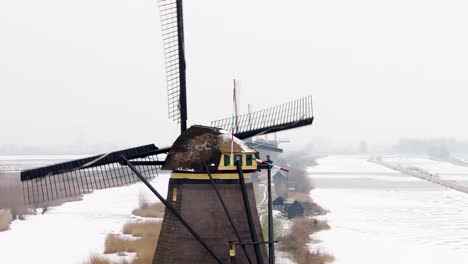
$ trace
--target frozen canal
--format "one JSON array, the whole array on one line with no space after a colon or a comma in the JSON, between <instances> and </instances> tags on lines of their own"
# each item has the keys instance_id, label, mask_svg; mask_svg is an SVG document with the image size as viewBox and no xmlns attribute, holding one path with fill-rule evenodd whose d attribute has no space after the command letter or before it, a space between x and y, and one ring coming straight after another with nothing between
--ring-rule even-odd
<instances>
[{"instance_id":1,"label":"frozen canal","mask_svg":"<svg viewBox=\"0 0 468 264\"><path fill-rule=\"evenodd\" d=\"M309 169L317 188L311 192L313 199L331 212L325 217L332 226L331 230L321 232L315 236L322 242L313 245L334 255L337 263L357 263L362 264L387 263L391 264L414 263L468 263L468 195L409 176L404 175L372 163L367 162L367 157L341 156L333 156L318 160L320 165ZM464 176L464 170L468 174L468 170L450 167L450 172L456 171L458 179ZM447 164L434 164L430 162L432 170L440 167L440 171L447 171ZM406 165L419 165L413 163L421 160L405 159Z\"/></svg>"}]
</instances>

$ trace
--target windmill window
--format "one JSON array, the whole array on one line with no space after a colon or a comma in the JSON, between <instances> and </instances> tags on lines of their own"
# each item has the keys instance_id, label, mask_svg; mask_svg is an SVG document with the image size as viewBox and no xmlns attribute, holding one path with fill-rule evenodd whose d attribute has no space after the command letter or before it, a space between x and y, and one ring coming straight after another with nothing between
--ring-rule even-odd
<instances>
[{"instance_id":1,"label":"windmill window","mask_svg":"<svg viewBox=\"0 0 468 264\"><path fill-rule=\"evenodd\" d=\"M230 164L230 156L228 155L224 155L224 166L229 166Z\"/></svg>"},{"instance_id":2,"label":"windmill window","mask_svg":"<svg viewBox=\"0 0 468 264\"><path fill-rule=\"evenodd\" d=\"M242 159L242 155L235 155L235 160L236 162L239 161L241 162L241 166L243 164Z\"/></svg>"},{"instance_id":3,"label":"windmill window","mask_svg":"<svg viewBox=\"0 0 468 264\"><path fill-rule=\"evenodd\" d=\"M248 166L252 166L252 158L253 160L252 155L251 156L250 154L246 156L246 165Z\"/></svg>"}]
</instances>

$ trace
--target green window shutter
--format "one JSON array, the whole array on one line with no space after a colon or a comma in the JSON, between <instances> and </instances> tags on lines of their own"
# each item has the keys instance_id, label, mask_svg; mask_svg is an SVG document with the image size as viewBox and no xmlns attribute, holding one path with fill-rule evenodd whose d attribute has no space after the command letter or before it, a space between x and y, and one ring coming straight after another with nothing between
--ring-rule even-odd
<instances>
[{"instance_id":1,"label":"green window shutter","mask_svg":"<svg viewBox=\"0 0 468 264\"><path fill-rule=\"evenodd\" d=\"M230 164L230 156L228 155L224 155L224 166L229 166Z\"/></svg>"},{"instance_id":2,"label":"green window shutter","mask_svg":"<svg viewBox=\"0 0 468 264\"><path fill-rule=\"evenodd\" d=\"M252 155L248 154L246 157L246 165L248 166L252 166Z\"/></svg>"}]
</instances>

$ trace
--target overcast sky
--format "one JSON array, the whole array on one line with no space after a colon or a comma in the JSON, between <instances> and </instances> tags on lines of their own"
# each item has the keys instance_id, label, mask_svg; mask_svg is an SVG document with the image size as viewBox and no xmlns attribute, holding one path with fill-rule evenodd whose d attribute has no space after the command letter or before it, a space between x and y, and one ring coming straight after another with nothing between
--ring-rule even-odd
<instances>
[{"instance_id":1,"label":"overcast sky","mask_svg":"<svg viewBox=\"0 0 468 264\"><path fill-rule=\"evenodd\" d=\"M305 95L313 95L316 121L312 126L279 135L295 142L325 142L337 144L357 144L362 138L370 144L391 144L401 137L453 137L468 140L467 107L468 69L468 1L399 0L389 1L361 0L254 1L184 0L186 40L189 116L189 124L208 124L211 120L230 116L232 77L241 80L241 104L245 113L248 104L252 104L254 110L295 99ZM0 0L0 144L115 144L124 146L151 143L161 146L170 144L178 133L178 126L167 119L167 104L158 9L156 0Z\"/></svg>"}]
</instances>

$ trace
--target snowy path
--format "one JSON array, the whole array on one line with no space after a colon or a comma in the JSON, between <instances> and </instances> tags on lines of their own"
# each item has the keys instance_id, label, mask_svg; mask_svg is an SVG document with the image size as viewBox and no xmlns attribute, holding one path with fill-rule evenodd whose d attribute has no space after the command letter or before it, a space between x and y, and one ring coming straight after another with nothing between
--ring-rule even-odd
<instances>
[{"instance_id":1,"label":"snowy path","mask_svg":"<svg viewBox=\"0 0 468 264\"><path fill-rule=\"evenodd\" d=\"M463 193L468 194L468 187L464 186L453 181L445 180L439 178L438 174L433 174L435 173L405 168L397 163L390 163L386 161L379 159L373 158L369 161L374 163L385 167L405 174L411 176L416 177L420 179L428 181L432 183L437 184Z\"/></svg>"},{"instance_id":2,"label":"snowy path","mask_svg":"<svg viewBox=\"0 0 468 264\"><path fill-rule=\"evenodd\" d=\"M427 157L384 157L384 160L389 162L398 164L405 167L416 167L430 172L434 174L438 174L441 179L455 182L460 185L468 186L468 167L463 166L459 166L446 162L432 160Z\"/></svg>"},{"instance_id":3,"label":"snowy path","mask_svg":"<svg viewBox=\"0 0 468 264\"><path fill-rule=\"evenodd\" d=\"M0 232L0 238L1 262L20 264L24 263L73 264L81 264L88 259L91 254L103 252L105 238L108 233L120 233L123 226L126 222L137 217L130 214L132 210L138 207L138 201L139 193L144 193L150 201L156 201L155 197L141 182L129 186L100 190L84 196L82 201L66 203L58 207L52 207L43 215L28 216L26 221L14 221L11 226L11 230L4 232ZM165 197L167 193L169 175L161 172L159 177L151 180L152 185Z\"/></svg>"}]
</instances>

